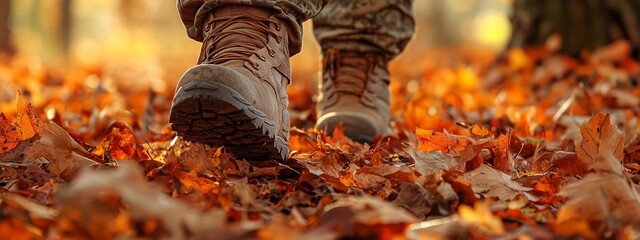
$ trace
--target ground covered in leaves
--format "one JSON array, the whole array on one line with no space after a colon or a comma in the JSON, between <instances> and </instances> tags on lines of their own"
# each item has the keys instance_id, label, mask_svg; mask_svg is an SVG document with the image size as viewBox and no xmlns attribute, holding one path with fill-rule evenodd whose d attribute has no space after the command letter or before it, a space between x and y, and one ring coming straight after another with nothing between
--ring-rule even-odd
<instances>
[{"instance_id":1,"label":"ground covered in leaves","mask_svg":"<svg viewBox=\"0 0 640 240\"><path fill-rule=\"evenodd\" d=\"M547 46L533 49L513 49L488 63L470 53L451 64L439 64L433 59L419 60L411 67L424 69L418 79L406 79L401 67L394 67L392 85L395 135L378 138L373 145L363 145L347 139L339 128L331 137L308 127L314 118L310 87L290 87L292 122L299 127L291 130L291 153L287 162L246 162L218 149L177 139L166 122L172 94L141 89L117 82L98 68L49 69L18 57L2 60L0 67L0 172L0 235L14 239L53 238L106 238L295 239L377 238L382 239L515 239L586 238L640 239L640 126L640 62L629 57L629 45L622 41L577 58L555 54L552 40Z\"/></svg>"}]
</instances>

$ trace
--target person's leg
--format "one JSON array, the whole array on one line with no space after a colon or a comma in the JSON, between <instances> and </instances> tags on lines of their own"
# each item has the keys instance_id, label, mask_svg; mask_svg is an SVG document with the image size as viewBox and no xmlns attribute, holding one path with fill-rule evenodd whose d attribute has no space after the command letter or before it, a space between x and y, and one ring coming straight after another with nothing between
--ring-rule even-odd
<instances>
[{"instance_id":1,"label":"person's leg","mask_svg":"<svg viewBox=\"0 0 640 240\"><path fill-rule=\"evenodd\" d=\"M197 66L190 69L183 75L178 84L171 109L170 120L173 129L186 140L201 142L215 146L223 146L238 157L250 160L283 159L287 157L289 148L289 118L287 110L288 101L286 87L290 81L290 71L289 58L300 51L302 35L301 22L316 15L327 2L324 0L178 0L178 9L182 20L190 37L203 43Z\"/></svg>"},{"instance_id":2,"label":"person's leg","mask_svg":"<svg viewBox=\"0 0 640 240\"><path fill-rule=\"evenodd\" d=\"M313 19L314 33L321 46L323 55L323 76L320 85L317 127L331 132L341 121L344 125L345 134L355 140L366 142L371 142L376 135L389 133L390 112L389 107L389 77L388 62L403 50L412 36L415 24L412 14L412 0L352 0L348 1L331 1L320 14Z\"/></svg>"}]
</instances>

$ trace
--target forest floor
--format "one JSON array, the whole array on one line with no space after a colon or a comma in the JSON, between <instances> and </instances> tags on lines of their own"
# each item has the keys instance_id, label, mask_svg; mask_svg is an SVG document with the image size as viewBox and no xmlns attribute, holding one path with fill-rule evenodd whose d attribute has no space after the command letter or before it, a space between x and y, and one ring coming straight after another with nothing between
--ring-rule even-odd
<instances>
[{"instance_id":1,"label":"forest floor","mask_svg":"<svg viewBox=\"0 0 640 240\"><path fill-rule=\"evenodd\" d=\"M418 59L414 66L393 67L392 91L395 134L378 138L373 145L358 144L345 137L340 128L331 137L309 127L314 122L312 87L296 86L289 88L292 116L291 153L287 161L246 162L218 149L177 139L167 123L172 91L160 94L145 89L136 92L122 83L115 83L100 69L72 67L63 70L47 68L18 57L0 61L0 167L0 235L13 239L60 238L112 239L116 238L237 239L334 239L338 238L387 239L503 239L598 238L640 239L640 62L629 57L629 43L618 42L575 59L554 53L550 46L532 49L513 49L487 64L471 53L451 64L439 64L435 59ZM401 68L423 68L419 78L405 79Z\"/></svg>"}]
</instances>

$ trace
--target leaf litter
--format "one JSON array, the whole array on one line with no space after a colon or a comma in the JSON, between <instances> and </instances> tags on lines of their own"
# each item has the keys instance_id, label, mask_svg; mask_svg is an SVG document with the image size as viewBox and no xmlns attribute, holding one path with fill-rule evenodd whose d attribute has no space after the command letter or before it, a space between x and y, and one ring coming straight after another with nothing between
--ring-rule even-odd
<instances>
[{"instance_id":1,"label":"leaf litter","mask_svg":"<svg viewBox=\"0 0 640 240\"><path fill-rule=\"evenodd\" d=\"M0 235L16 238L69 238L272 239L443 239L532 238L635 239L640 236L640 141L637 105L640 100L640 64L615 43L579 59L558 55L548 48L512 49L491 64L481 62L487 52L468 50L456 53L464 64L433 64L431 59L421 60L424 68L417 80L393 79L391 87L395 134L378 138L371 144L359 144L347 138L341 126L329 137L319 130L292 128L291 133L291 153L287 161L247 162L217 148L176 138L166 122L170 93L137 94L136 90L106 92L81 83L88 80L101 82L110 76L75 73L61 76L64 83L50 86L52 92L72 92L66 95L41 95L37 104L28 103L36 92L24 86L30 95L17 93L17 107L0 109ZM313 108L313 101L304 100L311 86L289 88L295 104L292 111L305 112ZM22 61L18 57L0 65L18 86L33 73L17 69ZM299 126L312 125L312 114L293 114L292 121ZM409 76L412 64L392 65L393 76ZM80 96L94 96L95 102L89 103ZM126 105L141 101L147 104Z\"/></svg>"}]
</instances>

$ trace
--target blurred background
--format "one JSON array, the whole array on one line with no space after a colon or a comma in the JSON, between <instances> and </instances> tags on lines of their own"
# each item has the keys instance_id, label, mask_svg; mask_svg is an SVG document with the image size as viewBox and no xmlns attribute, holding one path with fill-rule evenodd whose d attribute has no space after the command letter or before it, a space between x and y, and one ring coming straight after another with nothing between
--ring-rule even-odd
<instances>
[{"instance_id":1,"label":"blurred background","mask_svg":"<svg viewBox=\"0 0 640 240\"><path fill-rule=\"evenodd\" d=\"M139 0L95 0L89 1L67 0L1 0L0 21L8 20L7 28L0 28L0 44L11 47L18 55L49 66L60 67L73 66L83 68L96 68L115 78L134 79L137 74L146 76L130 83L152 87L159 92L171 89L183 72L194 64L201 46L187 37L178 16L175 1ZM406 61L424 58L429 49L457 46L474 46L479 49L498 51L503 48L510 35L510 25L508 16L512 0L415 0L414 9L418 23L416 35L405 53L397 59L396 64ZM311 20L304 23L305 31L304 50L292 60L294 85L301 82L313 82L318 70L320 62L319 49L311 31ZM420 67L408 70L408 74L420 74Z\"/></svg>"}]
</instances>

